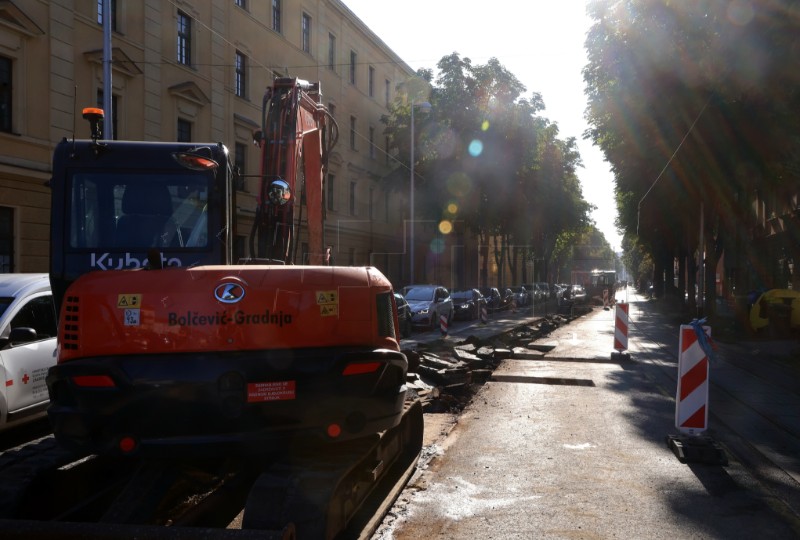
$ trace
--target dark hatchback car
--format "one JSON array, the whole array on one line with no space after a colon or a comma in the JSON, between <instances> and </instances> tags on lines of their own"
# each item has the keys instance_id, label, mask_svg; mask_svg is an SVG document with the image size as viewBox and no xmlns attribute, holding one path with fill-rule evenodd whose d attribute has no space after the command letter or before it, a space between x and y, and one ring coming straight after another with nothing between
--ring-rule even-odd
<instances>
[{"instance_id":1,"label":"dark hatchback car","mask_svg":"<svg viewBox=\"0 0 800 540\"><path fill-rule=\"evenodd\" d=\"M404 338L410 337L412 329L412 316L410 306L404 297L395 291L394 296L398 314L398 318L400 335Z\"/></svg>"},{"instance_id":2,"label":"dark hatchback car","mask_svg":"<svg viewBox=\"0 0 800 540\"><path fill-rule=\"evenodd\" d=\"M481 307L486 304L486 300L478 289L468 289L451 292L451 296L454 306L454 318L457 320L472 320L477 319L480 315Z\"/></svg>"}]
</instances>

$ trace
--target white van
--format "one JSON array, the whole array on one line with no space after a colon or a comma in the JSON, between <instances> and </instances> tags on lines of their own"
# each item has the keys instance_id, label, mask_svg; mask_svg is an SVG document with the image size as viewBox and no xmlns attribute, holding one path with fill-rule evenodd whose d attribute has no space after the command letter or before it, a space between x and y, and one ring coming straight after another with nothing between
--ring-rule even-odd
<instances>
[{"instance_id":1,"label":"white van","mask_svg":"<svg viewBox=\"0 0 800 540\"><path fill-rule=\"evenodd\" d=\"M48 274L13 274L0 274L0 430L42 416L49 402L46 378L49 368L56 364L56 332L57 320Z\"/></svg>"}]
</instances>

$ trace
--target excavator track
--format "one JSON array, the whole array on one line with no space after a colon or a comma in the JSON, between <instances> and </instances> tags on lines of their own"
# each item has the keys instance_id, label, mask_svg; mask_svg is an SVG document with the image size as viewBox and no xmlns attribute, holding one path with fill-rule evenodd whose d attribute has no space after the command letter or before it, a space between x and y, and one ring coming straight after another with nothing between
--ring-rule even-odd
<instances>
[{"instance_id":1,"label":"excavator track","mask_svg":"<svg viewBox=\"0 0 800 540\"><path fill-rule=\"evenodd\" d=\"M61 448L51 436L0 454L0 473L4 480L0 489L0 538L112 539L117 538L272 538L281 540L369 538L392 503L413 472L422 446L423 421L421 404L416 400L407 403L400 425L379 434L341 444L293 453L265 464L239 460L216 461L154 460L76 455Z\"/></svg>"}]
</instances>

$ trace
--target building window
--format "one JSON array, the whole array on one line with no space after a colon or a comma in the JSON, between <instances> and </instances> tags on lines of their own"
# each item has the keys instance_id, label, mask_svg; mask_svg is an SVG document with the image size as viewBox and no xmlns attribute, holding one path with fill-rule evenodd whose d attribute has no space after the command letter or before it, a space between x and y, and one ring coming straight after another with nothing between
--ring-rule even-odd
<instances>
[{"instance_id":1,"label":"building window","mask_svg":"<svg viewBox=\"0 0 800 540\"><path fill-rule=\"evenodd\" d=\"M326 200L327 210L334 211L334 204L335 182L335 175L329 174L328 173L326 181Z\"/></svg>"},{"instance_id":2,"label":"building window","mask_svg":"<svg viewBox=\"0 0 800 540\"><path fill-rule=\"evenodd\" d=\"M192 138L192 123L186 120L182 119L178 119L177 124L177 142L191 142Z\"/></svg>"},{"instance_id":3,"label":"building window","mask_svg":"<svg viewBox=\"0 0 800 540\"><path fill-rule=\"evenodd\" d=\"M235 94L240 97L245 98L247 97L246 86L247 57L239 51L236 51L235 56Z\"/></svg>"},{"instance_id":4,"label":"building window","mask_svg":"<svg viewBox=\"0 0 800 540\"><path fill-rule=\"evenodd\" d=\"M385 81L385 103L387 107L389 106L390 102L390 82L387 78Z\"/></svg>"},{"instance_id":5,"label":"building window","mask_svg":"<svg viewBox=\"0 0 800 540\"><path fill-rule=\"evenodd\" d=\"M110 115L112 123L111 127L112 133L105 132L105 123L101 126L104 131L102 137L108 139L118 140L120 136L118 126L118 97L112 94L111 105L111 113ZM104 108L104 92L102 89L98 89L97 94L97 104L98 108Z\"/></svg>"},{"instance_id":6,"label":"building window","mask_svg":"<svg viewBox=\"0 0 800 540\"><path fill-rule=\"evenodd\" d=\"M311 18L308 14L304 13L302 15L301 42L303 51L309 54L311 53Z\"/></svg>"},{"instance_id":7,"label":"building window","mask_svg":"<svg viewBox=\"0 0 800 540\"><path fill-rule=\"evenodd\" d=\"M349 248L348 251L349 266L354 266L355 264L355 248Z\"/></svg>"},{"instance_id":8,"label":"building window","mask_svg":"<svg viewBox=\"0 0 800 540\"><path fill-rule=\"evenodd\" d=\"M178 11L177 30L177 62L184 65L191 65L191 18L183 12Z\"/></svg>"},{"instance_id":9,"label":"building window","mask_svg":"<svg viewBox=\"0 0 800 540\"><path fill-rule=\"evenodd\" d=\"M272 0L272 29L276 32L281 33L281 0Z\"/></svg>"},{"instance_id":10,"label":"building window","mask_svg":"<svg viewBox=\"0 0 800 540\"><path fill-rule=\"evenodd\" d=\"M356 182L350 182L349 199L349 212L351 216L356 216Z\"/></svg>"},{"instance_id":11,"label":"building window","mask_svg":"<svg viewBox=\"0 0 800 540\"><path fill-rule=\"evenodd\" d=\"M350 83L356 85L356 73L357 53L354 51L350 51Z\"/></svg>"},{"instance_id":12,"label":"building window","mask_svg":"<svg viewBox=\"0 0 800 540\"><path fill-rule=\"evenodd\" d=\"M384 194L384 218L386 223L390 222L389 221L390 199L390 194L387 190Z\"/></svg>"},{"instance_id":13,"label":"building window","mask_svg":"<svg viewBox=\"0 0 800 540\"><path fill-rule=\"evenodd\" d=\"M242 143L236 142L234 146L234 164L237 170L237 174L235 176L235 188L240 191L244 191L244 177L246 174L246 153L247 145Z\"/></svg>"},{"instance_id":14,"label":"building window","mask_svg":"<svg viewBox=\"0 0 800 540\"><path fill-rule=\"evenodd\" d=\"M117 31L117 4L116 0L110 0L110 17L111 27L112 31ZM105 0L97 0L97 23L101 25L103 24L103 17L104 11L103 11Z\"/></svg>"},{"instance_id":15,"label":"building window","mask_svg":"<svg viewBox=\"0 0 800 540\"><path fill-rule=\"evenodd\" d=\"M368 94L370 97L374 97L374 83L375 71L374 67L370 66L368 70Z\"/></svg>"},{"instance_id":16,"label":"building window","mask_svg":"<svg viewBox=\"0 0 800 540\"><path fill-rule=\"evenodd\" d=\"M333 34L329 34L328 62L328 68L334 71L336 70L336 38Z\"/></svg>"},{"instance_id":17,"label":"building window","mask_svg":"<svg viewBox=\"0 0 800 540\"><path fill-rule=\"evenodd\" d=\"M353 115L350 118L350 145L351 149L356 150L356 119Z\"/></svg>"},{"instance_id":18,"label":"building window","mask_svg":"<svg viewBox=\"0 0 800 540\"><path fill-rule=\"evenodd\" d=\"M369 129L369 157L373 159L375 158L375 144L374 140L375 128L370 126Z\"/></svg>"},{"instance_id":19,"label":"building window","mask_svg":"<svg viewBox=\"0 0 800 540\"><path fill-rule=\"evenodd\" d=\"M0 207L0 273L9 273L14 272L15 268L14 263L14 232L13 228L14 220L14 209L7 207Z\"/></svg>"},{"instance_id":20,"label":"building window","mask_svg":"<svg viewBox=\"0 0 800 540\"><path fill-rule=\"evenodd\" d=\"M370 220L373 218L373 206L374 192L374 188L370 187L369 191L368 210L368 216Z\"/></svg>"},{"instance_id":21,"label":"building window","mask_svg":"<svg viewBox=\"0 0 800 540\"><path fill-rule=\"evenodd\" d=\"M12 62L9 58L0 57L0 131L7 132L12 132Z\"/></svg>"},{"instance_id":22,"label":"building window","mask_svg":"<svg viewBox=\"0 0 800 540\"><path fill-rule=\"evenodd\" d=\"M235 0L235 5L241 8L246 10L247 8L247 1L245 0Z\"/></svg>"}]
</instances>

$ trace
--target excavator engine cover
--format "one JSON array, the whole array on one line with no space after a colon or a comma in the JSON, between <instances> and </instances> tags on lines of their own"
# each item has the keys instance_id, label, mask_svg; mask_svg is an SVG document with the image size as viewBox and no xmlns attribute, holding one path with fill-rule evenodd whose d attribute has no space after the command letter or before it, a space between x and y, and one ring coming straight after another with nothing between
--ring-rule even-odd
<instances>
[{"instance_id":1,"label":"excavator engine cover","mask_svg":"<svg viewBox=\"0 0 800 540\"><path fill-rule=\"evenodd\" d=\"M99 453L162 455L178 452L207 454L262 452L279 448L360 438L394 427L401 419L405 400L407 360L400 350L391 283L373 267L261 266L254 265L95 272L81 276L68 288L61 310L58 362L46 378L52 401L48 412L57 440L68 447Z\"/></svg>"}]
</instances>

